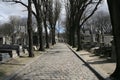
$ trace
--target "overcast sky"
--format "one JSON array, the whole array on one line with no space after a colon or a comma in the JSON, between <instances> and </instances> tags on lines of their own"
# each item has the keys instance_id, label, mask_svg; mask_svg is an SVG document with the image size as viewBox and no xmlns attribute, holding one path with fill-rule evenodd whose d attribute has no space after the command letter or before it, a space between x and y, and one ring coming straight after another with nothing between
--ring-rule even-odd
<instances>
[{"instance_id":1,"label":"overcast sky","mask_svg":"<svg viewBox=\"0 0 120 80\"><path fill-rule=\"evenodd\" d=\"M9 20L9 16L13 16L13 15L17 16L21 16L22 17L27 16L27 13L26 8L19 4L12 4L14 3L10 4L12 3L0 2L0 23L2 23ZM99 10L103 10L107 12L108 12L107 8L107 4L105 3L103 3L105 4L100 6L101 9ZM26 3L27 3L27 0L22 0ZM64 11L64 10L63 9L63 11ZM63 13L63 15L64 15L64 14Z\"/></svg>"},{"instance_id":2,"label":"overcast sky","mask_svg":"<svg viewBox=\"0 0 120 80\"><path fill-rule=\"evenodd\" d=\"M105 10L103 11L108 12L108 8L106 0L104 0L103 4L101 5L100 6L101 10Z\"/></svg>"},{"instance_id":3,"label":"overcast sky","mask_svg":"<svg viewBox=\"0 0 120 80\"><path fill-rule=\"evenodd\" d=\"M11 16L16 15L14 16L19 16L24 17L22 16L27 16L27 13L26 8L19 4L10 3L4 2L0 2L0 22L3 22L9 20L9 16ZM25 1L26 0L24 0L24 1Z\"/></svg>"}]
</instances>

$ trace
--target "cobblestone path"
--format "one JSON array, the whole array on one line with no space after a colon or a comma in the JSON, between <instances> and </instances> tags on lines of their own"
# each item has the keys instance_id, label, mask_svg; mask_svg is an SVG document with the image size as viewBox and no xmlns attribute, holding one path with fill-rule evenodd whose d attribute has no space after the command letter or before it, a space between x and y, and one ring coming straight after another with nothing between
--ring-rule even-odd
<instances>
[{"instance_id":1,"label":"cobblestone path","mask_svg":"<svg viewBox=\"0 0 120 80\"><path fill-rule=\"evenodd\" d=\"M14 79L11 80L99 80L85 65L82 61L79 61L81 60L77 58L75 54L70 51L68 47L64 44L61 44L59 43L55 45L53 49L48 50L48 52L41 56L38 60L33 63L28 67L24 70L18 74L18 76Z\"/></svg>"}]
</instances>

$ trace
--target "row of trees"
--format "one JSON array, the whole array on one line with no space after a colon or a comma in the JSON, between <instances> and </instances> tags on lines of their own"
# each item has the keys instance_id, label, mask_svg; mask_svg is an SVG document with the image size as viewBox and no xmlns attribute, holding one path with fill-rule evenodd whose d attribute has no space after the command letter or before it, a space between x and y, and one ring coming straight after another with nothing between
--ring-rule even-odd
<instances>
[{"instance_id":1,"label":"row of trees","mask_svg":"<svg viewBox=\"0 0 120 80\"><path fill-rule=\"evenodd\" d=\"M29 57L33 57L34 56L33 51L33 47L32 49L33 44L33 40L32 35L33 37L32 22L32 16L33 14L35 18L37 23L38 28L39 44L40 44L39 47L40 47L39 50L42 51L44 50L43 39L43 26L44 24L45 36L46 44L46 48L49 48L49 37L48 30L48 26L50 26L49 28L51 32L52 35L49 36L52 36L52 44L53 46L56 42L55 41L55 30L56 24L58 20L60 14L61 8L61 2L58 0L28 0L28 5L26 4L21 0L4 0L2 1L13 2L18 3L26 7L28 11L27 27L29 39ZM34 6L35 10L34 12L33 8ZM32 5L33 3L33 7Z\"/></svg>"},{"instance_id":2,"label":"row of trees","mask_svg":"<svg viewBox=\"0 0 120 80\"><path fill-rule=\"evenodd\" d=\"M67 35L67 40L68 44L69 44L74 47L75 47L75 33L77 36L77 50L78 50L82 49L81 44L81 42L80 31L83 25L93 14L97 9L98 5L100 4L102 0L94 0L96 1L92 0L67 0L66 5L66 10L67 14L66 21L66 32L68 36ZM119 45L120 41L120 25L119 21L120 17L120 1L118 0L107 0L109 10L110 14L111 21L112 25L112 33L114 37L113 37L114 39L116 55L116 68L114 72L110 75L110 78L113 80L119 80L120 78L120 43ZM108 20L107 16L104 16L105 18L102 19L101 17L97 17L100 21L99 20L100 24L96 24L99 22L97 22L94 24L100 27L97 29L100 29L102 34L104 32L104 28L111 29L111 24L106 24ZM104 26L108 26L109 27L104 27ZM95 6L94 8L92 7ZM89 8L90 6L90 10ZM105 21L106 23L104 23Z\"/></svg>"},{"instance_id":3,"label":"row of trees","mask_svg":"<svg viewBox=\"0 0 120 80\"><path fill-rule=\"evenodd\" d=\"M82 49L81 44L81 38L80 31L84 23L94 14L102 0L96 0L98 1L94 0L96 1L92 0L67 0L66 3L66 11L67 15L66 20L66 27L68 38L68 40L67 38L69 44L74 47L75 47L75 40L76 42L75 37L76 34L77 36L77 51L81 50Z\"/></svg>"}]
</instances>

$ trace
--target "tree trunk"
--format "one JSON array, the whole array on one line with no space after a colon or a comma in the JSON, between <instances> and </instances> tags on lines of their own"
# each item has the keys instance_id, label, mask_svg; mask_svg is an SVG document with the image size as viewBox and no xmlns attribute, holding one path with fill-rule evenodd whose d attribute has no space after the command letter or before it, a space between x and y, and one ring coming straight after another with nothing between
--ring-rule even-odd
<instances>
[{"instance_id":1,"label":"tree trunk","mask_svg":"<svg viewBox=\"0 0 120 80\"><path fill-rule=\"evenodd\" d=\"M53 41L54 39L54 44L56 44L55 35L56 37L55 33L56 35L55 30L55 25L53 29L53 34L54 38Z\"/></svg>"},{"instance_id":2,"label":"tree trunk","mask_svg":"<svg viewBox=\"0 0 120 80\"><path fill-rule=\"evenodd\" d=\"M75 27L73 26L71 26L69 32L69 45L73 47L73 48L76 47L75 44Z\"/></svg>"},{"instance_id":3,"label":"tree trunk","mask_svg":"<svg viewBox=\"0 0 120 80\"><path fill-rule=\"evenodd\" d=\"M45 34L46 44L46 48L49 48L49 41L48 38L49 40L47 28L46 20L45 18L44 23Z\"/></svg>"},{"instance_id":4,"label":"tree trunk","mask_svg":"<svg viewBox=\"0 0 120 80\"><path fill-rule=\"evenodd\" d=\"M71 27L68 32L68 43L71 47L72 45L72 38Z\"/></svg>"},{"instance_id":5,"label":"tree trunk","mask_svg":"<svg viewBox=\"0 0 120 80\"><path fill-rule=\"evenodd\" d=\"M52 30L52 45L56 44L55 37L55 32L53 28Z\"/></svg>"},{"instance_id":6,"label":"tree trunk","mask_svg":"<svg viewBox=\"0 0 120 80\"><path fill-rule=\"evenodd\" d=\"M71 26L71 18L67 26L67 31L66 29L67 33L67 41L70 46L72 46L72 39Z\"/></svg>"},{"instance_id":7,"label":"tree trunk","mask_svg":"<svg viewBox=\"0 0 120 80\"><path fill-rule=\"evenodd\" d=\"M115 46L116 56L116 68L114 72L113 73L112 75L111 73L111 78L113 78L113 80L119 80L120 78L120 21L119 23L120 19L120 1L118 0L107 0L110 13L112 25L113 27L112 26L113 32Z\"/></svg>"},{"instance_id":8,"label":"tree trunk","mask_svg":"<svg viewBox=\"0 0 120 80\"><path fill-rule=\"evenodd\" d=\"M43 35L42 28L42 24L40 20L38 18L37 22L38 20L38 27L39 39L39 51L44 51L43 42Z\"/></svg>"},{"instance_id":9,"label":"tree trunk","mask_svg":"<svg viewBox=\"0 0 120 80\"><path fill-rule=\"evenodd\" d=\"M101 38L102 38L101 42L104 43L104 32L102 27L101 34Z\"/></svg>"},{"instance_id":10,"label":"tree trunk","mask_svg":"<svg viewBox=\"0 0 120 80\"><path fill-rule=\"evenodd\" d=\"M60 37L60 35L59 30L57 34L58 40Z\"/></svg>"},{"instance_id":11,"label":"tree trunk","mask_svg":"<svg viewBox=\"0 0 120 80\"><path fill-rule=\"evenodd\" d=\"M35 6L36 12L36 16L35 17L37 21L38 30L39 42L39 51L44 51L43 40L43 35L42 28L43 30L42 25L42 21L41 12L39 8L39 4L41 4L35 0L32 0Z\"/></svg>"},{"instance_id":12,"label":"tree trunk","mask_svg":"<svg viewBox=\"0 0 120 80\"><path fill-rule=\"evenodd\" d=\"M92 42L93 44L94 40L93 28L94 27L90 26L90 30L91 40L91 44Z\"/></svg>"},{"instance_id":13,"label":"tree trunk","mask_svg":"<svg viewBox=\"0 0 120 80\"><path fill-rule=\"evenodd\" d=\"M50 32L51 36L50 37L52 45L54 45L53 38L53 30L52 26Z\"/></svg>"},{"instance_id":14,"label":"tree trunk","mask_svg":"<svg viewBox=\"0 0 120 80\"><path fill-rule=\"evenodd\" d=\"M52 29L52 45L56 44L55 35L55 25Z\"/></svg>"},{"instance_id":15,"label":"tree trunk","mask_svg":"<svg viewBox=\"0 0 120 80\"><path fill-rule=\"evenodd\" d=\"M34 56L33 51L33 36L32 32L33 34L32 29L32 13L31 4L31 0L28 0L28 18L27 22L28 30L29 42L29 57L33 57Z\"/></svg>"},{"instance_id":16,"label":"tree trunk","mask_svg":"<svg viewBox=\"0 0 120 80\"><path fill-rule=\"evenodd\" d=\"M72 47L75 48L76 47L75 42L75 30L73 29L71 38L72 38L71 42L72 40Z\"/></svg>"},{"instance_id":17,"label":"tree trunk","mask_svg":"<svg viewBox=\"0 0 120 80\"><path fill-rule=\"evenodd\" d=\"M82 50L81 43L80 30L81 26L78 26L77 29L77 51L78 51Z\"/></svg>"}]
</instances>

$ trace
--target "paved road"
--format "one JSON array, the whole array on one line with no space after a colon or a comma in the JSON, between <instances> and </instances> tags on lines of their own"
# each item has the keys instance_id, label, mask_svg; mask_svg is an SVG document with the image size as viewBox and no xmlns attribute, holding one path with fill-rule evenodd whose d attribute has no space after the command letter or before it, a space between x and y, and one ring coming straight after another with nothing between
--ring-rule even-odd
<instances>
[{"instance_id":1,"label":"paved road","mask_svg":"<svg viewBox=\"0 0 120 80\"><path fill-rule=\"evenodd\" d=\"M55 47L49 50L48 51L48 52L41 56L37 61L33 63L28 67L24 70L14 79L12 80L99 80L84 64L81 60L76 57L77 56L73 54L65 44L62 44L58 43L58 44L54 46Z\"/></svg>"}]
</instances>

